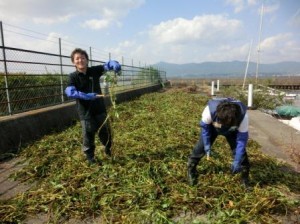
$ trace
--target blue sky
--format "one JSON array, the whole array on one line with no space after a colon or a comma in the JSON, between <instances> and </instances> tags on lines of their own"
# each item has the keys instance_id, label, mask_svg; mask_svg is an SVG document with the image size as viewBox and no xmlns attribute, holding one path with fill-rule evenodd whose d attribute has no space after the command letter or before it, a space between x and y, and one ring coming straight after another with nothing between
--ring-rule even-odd
<instances>
[{"instance_id":1,"label":"blue sky","mask_svg":"<svg viewBox=\"0 0 300 224\"><path fill-rule=\"evenodd\" d=\"M151 64L163 61L171 63L198 63L210 61L231 61L235 60L246 61L252 42L250 60L256 63L258 56L257 50L260 45L260 63L274 63L284 61L300 61L300 0L109 0L22 0L14 1L0 0L0 20L3 22L6 46L19 47L32 49L37 48L57 51L57 46L51 46L51 42L42 42L37 38L29 39L25 36L39 35L48 40L59 37L70 47L64 47L64 53L68 56L74 47L92 47L103 59L110 52L113 59L122 60L127 64L133 61L145 64ZM263 6L262 32L260 33L260 27L262 4ZM33 31L37 33L18 35L18 33ZM259 43L259 33L262 39Z\"/></svg>"}]
</instances>

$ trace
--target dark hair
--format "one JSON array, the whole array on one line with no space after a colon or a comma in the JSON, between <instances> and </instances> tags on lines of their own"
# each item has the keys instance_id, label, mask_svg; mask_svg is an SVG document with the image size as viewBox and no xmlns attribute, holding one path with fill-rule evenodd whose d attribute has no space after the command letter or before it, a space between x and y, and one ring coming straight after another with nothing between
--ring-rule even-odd
<instances>
[{"instance_id":1,"label":"dark hair","mask_svg":"<svg viewBox=\"0 0 300 224\"><path fill-rule=\"evenodd\" d=\"M229 102L221 102L217 107L216 111L216 115L218 119L218 122L226 126L238 126L239 124L241 113L241 109L239 105L235 103Z\"/></svg>"},{"instance_id":2,"label":"dark hair","mask_svg":"<svg viewBox=\"0 0 300 224\"><path fill-rule=\"evenodd\" d=\"M74 55L78 53L84 55L88 61L89 59L88 55L86 51L80 48L76 48L72 51L71 56L71 61L74 62Z\"/></svg>"}]
</instances>

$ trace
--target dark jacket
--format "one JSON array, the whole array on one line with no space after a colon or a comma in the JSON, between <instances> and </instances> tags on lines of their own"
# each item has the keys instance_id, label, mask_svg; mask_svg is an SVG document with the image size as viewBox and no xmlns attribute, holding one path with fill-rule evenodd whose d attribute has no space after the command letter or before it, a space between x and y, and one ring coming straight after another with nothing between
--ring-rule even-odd
<instances>
[{"instance_id":1,"label":"dark jacket","mask_svg":"<svg viewBox=\"0 0 300 224\"><path fill-rule=\"evenodd\" d=\"M102 94L100 84L100 78L104 73L104 68L101 64L100 66L96 66L88 67L86 74L84 74L78 71L73 72L69 75L69 79L68 86L65 91L68 97L76 99L77 108L79 116L81 120L89 119L93 116L98 115L102 113L106 113L105 103L104 102L104 97L98 98L95 97L96 94Z\"/></svg>"}]
</instances>

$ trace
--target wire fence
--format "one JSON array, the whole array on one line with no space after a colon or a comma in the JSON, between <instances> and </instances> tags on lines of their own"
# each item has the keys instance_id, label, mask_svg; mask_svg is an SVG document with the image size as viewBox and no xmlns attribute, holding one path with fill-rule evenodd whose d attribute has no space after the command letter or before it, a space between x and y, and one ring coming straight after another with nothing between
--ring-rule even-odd
<instances>
[{"instance_id":1,"label":"wire fence","mask_svg":"<svg viewBox=\"0 0 300 224\"><path fill-rule=\"evenodd\" d=\"M79 44L74 45L64 41L60 38L54 38L56 41L40 37L41 34L31 31L26 30L16 31L17 27L8 25L4 26L0 20L1 45L0 50L0 116L10 115L27 111L59 104L72 101L66 97L64 93L68 80L68 75L76 69L71 62L70 56L66 56L66 52L70 53L74 48L80 47L88 52L90 66L100 65L112 58L119 61L122 65L122 71L121 75L118 79L118 84L114 91L119 92L154 85L166 81L166 72L149 66L140 67L140 61L138 67L132 60L126 65L124 57L120 56L113 57L110 53L106 54L102 52L98 53L96 48L80 46ZM30 50L19 47L20 41L10 41L19 39L15 36L22 36L22 42L24 46L27 46L26 38L39 40L34 45L30 45ZM99 83L104 93L109 92L110 86L106 84L102 76ZM8 36L8 44L5 42ZM52 45L56 45L55 49ZM57 53L54 53L56 48Z\"/></svg>"}]
</instances>

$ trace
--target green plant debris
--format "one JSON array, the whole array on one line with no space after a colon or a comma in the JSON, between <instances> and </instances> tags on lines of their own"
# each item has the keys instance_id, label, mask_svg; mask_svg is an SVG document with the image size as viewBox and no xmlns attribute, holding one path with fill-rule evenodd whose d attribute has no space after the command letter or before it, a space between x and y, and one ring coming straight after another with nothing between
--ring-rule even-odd
<instances>
[{"instance_id":1,"label":"green plant debris","mask_svg":"<svg viewBox=\"0 0 300 224\"><path fill-rule=\"evenodd\" d=\"M119 115L116 108L116 90L118 79L118 75L122 74L121 73L119 74L113 71L107 71L105 75L105 82L109 83L109 92L110 100L112 105L111 108L112 108L111 111L110 115L113 114L115 118L119 118Z\"/></svg>"},{"instance_id":2,"label":"green plant debris","mask_svg":"<svg viewBox=\"0 0 300 224\"><path fill-rule=\"evenodd\" d=\"M192 187L187 184L186 167L187 158L198 138L201 113L208 99L200 95L171 90L144 95L136 100L118 105L119 119L113 120L112 127L114 131L114 154L113 159L106 158L101 143L97 144L96 154L103 162L102 166L88 166L81 151L81 131L79 123L61 133L49 135L22 150L20 157L29 164L14 175L15 179L36 183L33 188L9 200L0 202L0 221L21 223L29 215L46 214L50 223L62 223L68 219L83 220L89 217L96 218L103 223L280 223L287 217L295 217L299 219L299 207L300 175L288 172L284 164L279 163L260 152L260 146L250 139L247 147L252 167L250 176L253 189L248 191L239 185L239 176L232 176L230 172L231 156L229 147L224 138L218 138L213 147L214 152L209 161L202 159L198 167L200 173L198 185Z\"/></svg>"}]
</instances>

